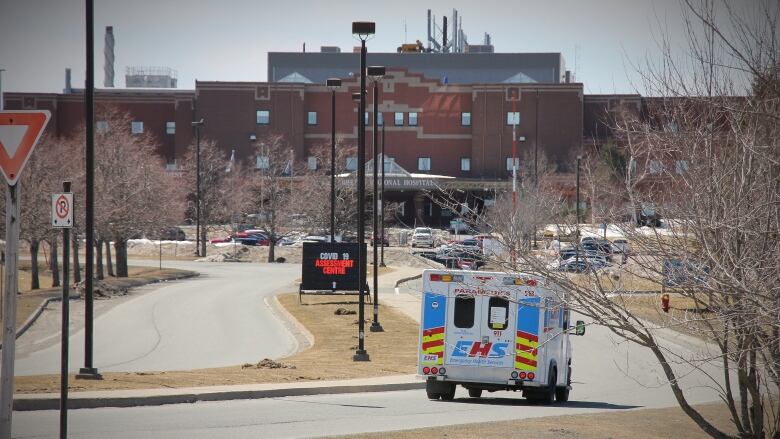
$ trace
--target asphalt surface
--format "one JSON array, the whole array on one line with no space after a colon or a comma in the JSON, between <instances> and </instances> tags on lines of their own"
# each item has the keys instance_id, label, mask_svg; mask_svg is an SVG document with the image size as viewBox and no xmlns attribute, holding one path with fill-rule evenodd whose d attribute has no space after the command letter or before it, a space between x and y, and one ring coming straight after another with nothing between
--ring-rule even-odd
<instances>
[{"instance_id":1,"label":"asphalt surface","mask_svg":"<svg viewBox=\"0 0 780 439\"><path fill-rule=\"evenodd\" d=\"M676 402L653 355L646 349L622 341L603 328L589 325L585 337L573 337L573 388L570 402L564 405L546 406L532 405L515 393L507 392L485 393L481 399L470 399L465 390L458 387L455 402L429 401L421 390L277 397L244 400L167 405L157 407L103 408L70 411L69 436L73 438L149 438L318 437L341 434L382 431L549 416L675 406ZM14 438L57 437L57 411L15 412L13 426ZM682 386L690 403L694 404L714 401L718 398L705 374L669 356L674 368L680 373ZM664 333L664 344L669 351L685 356L707 357L707 347L695 340L672 332ZM717 377L716 367L705 365L703 370Z\"/></svg>"},{"instance_id":2,"label":"asphalt surface","mask_svg":"<svg viewBox=\"0 0 780 439\"><path fill-rule=\"evenodd\" d=\"M259 361L265 358L279 358L293 353L298 347L295 339L266 300L282 292L295 291L293 280L300 277L300 264L203 263L180 261L165 261L163 266L197 271L202 274L197 278L137 288L127 297L95 301L94 340L94 366L101 371L164 371L219 367ZM61 312L59 304L52 304L28 331L17 340L16 375L27 375L59 373L60 354L59 329ZM74 372L84 365L83 300L71 301L70 371ZM158 261L130 261L134 265L157 265Z\"/></svg>"}]
</instances>

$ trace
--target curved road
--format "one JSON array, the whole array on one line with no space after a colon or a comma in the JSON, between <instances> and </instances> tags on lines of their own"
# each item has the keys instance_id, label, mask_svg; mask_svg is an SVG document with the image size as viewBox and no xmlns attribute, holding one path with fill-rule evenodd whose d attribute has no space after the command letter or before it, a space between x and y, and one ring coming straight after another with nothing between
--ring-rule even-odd
<instances>
[{"instance_id":1,"label":"curved road","mask_svg":"<svg viewBox=\"0 0 780 439\"><path fill-rule=\"evenodd\" d=\"M71 411L69 415L69 438L144 438L155 437L175 439L257 437L292 438L383 431L550 416L676 406L676 401L664 381L657 362L647 350L614 339L603 327L590 327L586 336L574 338L574 380L571 401L564 405L543 406L530 404L515 393L506 392L486 393L479 399L469 398L465 390L458 388L455 401L428 401L423 390L369 393L318 395L173 405L155 407L105 408ZM58 429L58 411L16 412L13 421L14 438L56 438ZM702 373L691 370L689 365L675 363L673 367L682 372L681 384L692 404L717 401L717 396ZM679 354L701 353L704 348L685 336L671 336L665 345Z\"/></svg>"},{"instance_id":2,"label":"curved road","mask_svg":"<svg viewBox=\"0 0 780 439\"><path fill-rule=\"evenodd\" d=\"M300 264L216 263L204 263L180 261L165 261L163 266L197 271L202 274L197 278L141 287L126 297L95 301L94 340L94 366L101 371L167 371L227 366L285 356L297 350L297 342L265 299L282 292L295 291L293 281L300 276ZM60 351L59 335L60 305L53 303L27 333L21 336L17 342L16 375L59 373ZM83 301L71 301L70 371L78 371L84 360ZM158 261L131 261L131 265L157 265Z\"/></svg>"}]
</instances>

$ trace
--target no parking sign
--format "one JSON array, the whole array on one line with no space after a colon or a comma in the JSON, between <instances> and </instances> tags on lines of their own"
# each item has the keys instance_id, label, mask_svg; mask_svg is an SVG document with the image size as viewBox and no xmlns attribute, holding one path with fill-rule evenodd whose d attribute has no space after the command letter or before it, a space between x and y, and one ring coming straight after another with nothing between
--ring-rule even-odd
<instances>
[{"instance_id":1,"label":"no parking sign","mask_svg":"<svg viewBox=\"0 0 780 439\"><path fill-rule=\"evenodd\" d=\"M52 226L56 228L73 228L73 192L64 192L62 193L54 193L52 196Z\"/></svg>"}]
</instances>

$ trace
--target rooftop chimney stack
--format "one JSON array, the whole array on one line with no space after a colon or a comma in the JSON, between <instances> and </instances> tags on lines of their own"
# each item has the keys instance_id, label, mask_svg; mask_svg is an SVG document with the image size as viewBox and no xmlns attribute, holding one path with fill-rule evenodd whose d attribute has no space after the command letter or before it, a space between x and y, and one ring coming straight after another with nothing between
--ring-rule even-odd
<instances>
[{"instance_id":1,"label":"rooftop chimney stack","mask_svg":"<svg viewBox=\"0 0 780 439\"><path fill-rule=\"evenodd\" d=\"M71 69L66 67L65 72L65 87L63 91L64 94L69 94L72 92L71 77Z\"/></svg>"},{"instance_id":2,"label":"rooftop chimney stack","mask_svg":"<svg viewBox=\"0 0 780 439\"><path fill-rule=\"evenodd\" d=\"M105 33L105 39L104 56L105 60L104 71L104 87L109 88L114 88L114 43L113 26L106 26Z\"/></svg>"},{"instance_id":3,"label":"rooftop chimney stack","mask_svg":"<svg viewBox=\"0 0 780 439\"><path fill-rule=\"evenodd\" d=\"M448 52L447 47L447 18L446 14L443 18L442 39L442 53L446 53Z\"/></svg>"}]
</instances>

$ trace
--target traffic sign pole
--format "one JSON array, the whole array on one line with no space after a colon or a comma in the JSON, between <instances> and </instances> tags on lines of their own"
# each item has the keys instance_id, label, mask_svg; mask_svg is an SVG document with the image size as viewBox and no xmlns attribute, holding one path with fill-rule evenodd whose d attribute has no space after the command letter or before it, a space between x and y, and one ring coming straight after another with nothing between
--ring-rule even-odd
<instances>
[{"instance_id":1,"label":"traffic sign pole","mask_svg":"<svg viewBox=\"0 0 780 439\"><path fill-rule=\"evenodd\" d=\"M18 287L18 245L20 229L20 186L18 182L21 173L44 129L50 117L50 112L44 110L40 111L0 111L0 169L7 183L6 200L6 251L4 280L3 321L3 341L0 365L0 438L10 438L12 413L16 326L16 299Z\"/></svg>"},{"instance_id":2,"label":"traffic sign pole","mask_svg":"<svg viewBox=\"0 0 780 439\"><path fill-rule=\"evenodd\" d=\"M70 221L68 226L62 228L63 232L63 275L62 298L61 363L61 389L60 412L60 438L67 438L68 383L69 338L69 285L70 227L72 227L72 221ZM54 203L55 216L61 218L63 212L61 203ZM63 192L69 193L71 189L71 182L63 182ZM72 215L74 208L72 200L66 214ZM57 196L57 201L61 198Z\"/></svg>"},{"instance_id":3,"label":"traffic sign pole","mask_svg":"<svg viewBox=\"0 0 780 439\"><path fill-rule=\"evenodd\" d=\"M20 188L18 184L7 186L6 201L6 238L5 295L3 303L3 334L2 357L2 379L0 391L0 438L11 438L11 419L12 413L16 326L16 299L18 287L17 275L18 255L18 245L20 229L20 207L19 200Z\"/></svg>"}]
</instances>

